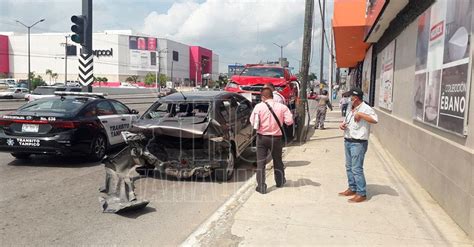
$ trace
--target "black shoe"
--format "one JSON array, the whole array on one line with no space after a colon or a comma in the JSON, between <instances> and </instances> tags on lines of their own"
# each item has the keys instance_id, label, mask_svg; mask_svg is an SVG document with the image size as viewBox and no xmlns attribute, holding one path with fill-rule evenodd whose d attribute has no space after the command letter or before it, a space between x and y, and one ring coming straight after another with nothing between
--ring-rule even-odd
<instances>
[{"instance_id":1,"label":"black shoe","mask_svg":"<svg viewBox=\"0 0 474 247\"><path fill-rule=\"evenodd\" d=\"M256 187L256 191L262 194L266 194L267 187L265 184L263 187L259 186Z\"/></svg>"},{"instance_id":2,"label":"black shoe","mask_svg":"<svg viewBox=\"0 0 474 247\"><path fill-rule=\"evenodd\" d=\"M276 187L280 188L284 186L286 182L286 181L285 177L282 182L283 183L277 184L276 183Z\"/></svg>"}]
</instances>

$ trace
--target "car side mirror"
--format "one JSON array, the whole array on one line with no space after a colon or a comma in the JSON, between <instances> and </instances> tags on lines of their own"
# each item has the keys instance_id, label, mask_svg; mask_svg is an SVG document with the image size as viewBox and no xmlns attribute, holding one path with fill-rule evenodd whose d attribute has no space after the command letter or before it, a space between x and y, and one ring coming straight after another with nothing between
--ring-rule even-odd
<instances>
[{"instance_id":1,"label":"car side mirror","mask_svg":"<svg viewBox=\"0 0 474 247\"><path fill-rule=\"evenodd\" d=\"M295 76L290 76L290 81L296 81L299 79Z\"/></svg>"},{"instance_id":2,"label":"car side mirror","mask_svg":"<svg viewBox=\"0 0 474 247\"><path fill-rule=\"evenodd\" d=\"M131 112L133 114L139 114L139 111L138 111L134 109L132 109Z\"/></svg>"}]
</instances>

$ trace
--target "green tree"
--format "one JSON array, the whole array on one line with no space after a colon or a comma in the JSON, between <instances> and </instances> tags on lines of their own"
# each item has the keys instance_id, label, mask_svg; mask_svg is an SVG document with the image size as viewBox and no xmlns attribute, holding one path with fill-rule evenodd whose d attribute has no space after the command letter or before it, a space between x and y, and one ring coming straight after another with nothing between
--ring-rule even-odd
<instances>
[{"instance_id":1,"label":"green tree","mask_svg":"<svg viewBox=\"0 0 474 247\"><path fill-rule=\"evenodd\" d=\"M159 80L160 86L164 86L166 85L166 81L168 80L167 76L164 74L160 74L159 76Z\"/></svg>"},{"instance_id":2,"label":"green tree","mask_svg":"<svg viewBox=\"0 0 474 247\"><path fill-rule=\"evenodd\" d=\"M35 72L31 72L29 78L30 76L31 84L31 90L34 90L36 87L41 86L45 86L46 84L42 77L39 75L35 75Z\"/></svg>"},{"instance_id":3,"label":"green tree","mask_svg":"<svg viewBox=\"0 0 474 247\"><path fill-rule=\"evenodd\" d=\"M127 82L133 83L137 83L139 79L139 76L137 75L133 75L127 78L126 79Z\"/></svg>"},{"instance_id":4,"label":"green tree","mask_svg":"<svg viewBox=\"0 0 474 247\"><path fill-rule=\"evenodd\" d=\"M145 85L152 85L156 83L156 77L155 73L153 73L149 72L145 77Z\"/></svg>"}]
</instances>

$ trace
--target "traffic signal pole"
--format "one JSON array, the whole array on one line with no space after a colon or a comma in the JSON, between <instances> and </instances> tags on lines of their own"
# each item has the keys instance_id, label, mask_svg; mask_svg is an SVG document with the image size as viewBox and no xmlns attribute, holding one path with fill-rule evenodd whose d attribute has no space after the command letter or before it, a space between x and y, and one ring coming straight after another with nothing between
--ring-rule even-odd
<instances>
[{"instance_id":1,"label":"traffic signal pole","mask_svg":"<svg viewBox=\"0 0 474 247\"><path fill-rule=\"evenodd\" d=\"M82 15L76 16L72 16L71 21L75 24L70 28L74 33L71 38L72 41L77 43L81 45L82 47L79 58L79 81L83 86L87 86L87 91L92 92L93 72L93 57L92 34L92 29L93 25L92 16L92 0L82 0Z\"/></svg>"}]
</instances>

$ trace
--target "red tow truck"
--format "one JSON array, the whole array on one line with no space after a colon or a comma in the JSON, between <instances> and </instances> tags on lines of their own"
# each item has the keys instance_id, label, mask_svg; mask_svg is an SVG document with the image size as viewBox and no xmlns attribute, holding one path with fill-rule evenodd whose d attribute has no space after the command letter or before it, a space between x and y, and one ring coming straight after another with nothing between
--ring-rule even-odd
<instances>
[{"instance_id":1,"label":"red tow truck","mask_svg":"<svg viewBox=\"0 0 474 247\"><path fill-rule=\"evenodd\" d=\"M293 114L295 123L291 128L286 130L288 136L292 138L298 122L298 116L296 110L296 103L300 89L300 85L296 76L292 75L288 68L275 64L247 64L239 75L233 75L225 88L225 91L239 93L251 98L252 103L256 104L256 103L260 102L260 94L261 90L265 84L269 83L273 84L275 88L285 99L287 105Z\"/></svg>"}]
</instances>

